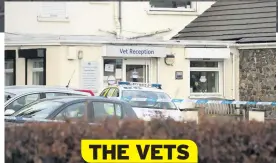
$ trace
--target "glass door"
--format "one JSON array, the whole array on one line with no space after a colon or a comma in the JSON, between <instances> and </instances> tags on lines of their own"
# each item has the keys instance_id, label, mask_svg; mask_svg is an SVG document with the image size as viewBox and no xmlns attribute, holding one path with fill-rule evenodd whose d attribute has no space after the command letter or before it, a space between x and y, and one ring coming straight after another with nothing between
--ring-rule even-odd
<instances>
[{"instance_id":1,"label":"glass door","mask_svg":"<svg viewBox=\"0 0 278 163\"><path fill-rule=\"evenodd\" d=\"M149 59L128 59L130 60L126 59L128 60L124 60L124 71L123 78L124 76L124 81L131 82L149 83L150 81L150 63Z\"/></svg>"}]
</instances>

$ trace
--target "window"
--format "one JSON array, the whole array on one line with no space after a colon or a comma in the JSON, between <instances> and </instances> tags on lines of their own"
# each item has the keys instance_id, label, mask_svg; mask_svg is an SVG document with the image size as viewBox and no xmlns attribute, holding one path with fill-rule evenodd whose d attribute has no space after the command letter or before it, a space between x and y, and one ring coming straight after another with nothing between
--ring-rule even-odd
<instances>
[{"instance_id":1,"label":"window","mask_svg":"<svg viewBox=\"0 0 278 163\"><path fill-rule=\"evenodd\" d=\"M104 63L103 67L104 73L103 71L104 77L104 85L107 86L108 86L108 77L112 77L111 76L115 77L117 81L121 81L122 79L122 66L123 62L122 59L104 59Z\"/></svg>"},{"instance_id":2,"label":"window","mask_svg":"<svg viewBox=\"0 0 278 163\"><path fill-rule=\"evenodd\" d=\"M14 61L5 61L5 86L8 86L15 85L14 80Z\"/></svg>"},{"instance_id":3,"label":"window","mask_svg":"<svg viewBox=\"0 0 278 163\"><path fill-rule=\"evenodd\" d=\"M180 0L173 0L169 1L165 0L151 0L149 1L151 9L152 10L165 11L169 10L172 11L194 11L196 8L196 2Z\"/></svg>"},{"instance_id":4,"label":"window","mask_svg":"<svg viewBox=\"0 0 278 163\"><path fill-rule=\"evenodd\" d=\"M32 59L33 63L32 61L32 84L35 85L44 85L44 63L42 59Z\"/></svg>"},{"instance_id":5,"label":"window","mask_svg":"<svg viewBox=\"0 0 278 163\"><path fill-rule=\"evenodd\" d=\"M38 16L38 20L41 21L67 21L68 19L67 9L67 5L66 2L42 2L40 8L40 12Z\"/></svg>"},{"instance_id":6,"label":"window","mask_svg":"<svg viewBox=\"0 0 278 163\"><path fill-rule=\"evenodd\" d=\"M122 97L125 98L131 99L133 98L137 99L141 99L143 100L129 101L129 102L132 107L149 108L158 109L162 109L160 108L171 110L175 110L176 108L175 104L172 101L171 103L171 98L166 93L162 92L143 91L139 90L135 91L131 90L124 90L122 93ZM145 100L146 99L148 100Z\"/></svg>"},{"instance_id":7,"label":"window","mask_svg":"<svg viewBox=\"0 0 278 163\"><path fill-rule=\"evenodd\" d=\"M17 111L28 104L32 102L36 101L40 99L40 94L28 94L30 95L23 96L17 99L8 105L5 110L10 109L16 111Z\"/></svg>"},{"instance_id":8,"label":"window","mask_svg":"<svg viewBox=\"0 0 278 163\"><path fill-rule=\"evenodd\" d=\"M113 116L122 117L122 109L121 105L117 104L110 103L104 102L93 102L94 108L94 118L97 119L101 119L106 117Z\"/></svg>"},{"instance_id":9,"label":"window","mask_svg":"<svg viewBox=\"0 0 278 163\"><path fill-rule=\"evenodd\" d=\"M49 98L59 96L68 96L68 94L66 93L62 93L56 92L54 93L45 93L46 98Z\"/></svg>"},{"instance_id":10,"label":"window","mask_svg":"<svg viewBox=\"0 0 278 163\"><path fill-rule=\"evenodd\" d=\"M222 84L219 82L223 81L221 80L222 66L222 62L214 61L190 61L190 92L191 94L198 93L221 93L221 89Z\"/></svg>"},{"instance_id":11,"label":"window","mask_svg":"<svg viewBox=\"0 0 278 163\"><path fill-rule=\"evenodd\" d=\"M40 118L44 119L48 117L51 114L58 108L64 104L65 103L53 101L45 101L43 102L37 102L24 107L18 112L14 113L13 116L20 116L34 118Z\"/></svg>"},{"instance_id":12,"label":"window","mask_svg":"<svg viewBox=\"0 0 278 163\"><path fill-rule=\"evenodd\" d=\"M67 107L58 114L55 118L55 119L60 120L64 120L66 118L83 118L84 114L85 114L86 104L84 103L75 103L77 104L73 104Z\"/></svg>"}]
</instances>

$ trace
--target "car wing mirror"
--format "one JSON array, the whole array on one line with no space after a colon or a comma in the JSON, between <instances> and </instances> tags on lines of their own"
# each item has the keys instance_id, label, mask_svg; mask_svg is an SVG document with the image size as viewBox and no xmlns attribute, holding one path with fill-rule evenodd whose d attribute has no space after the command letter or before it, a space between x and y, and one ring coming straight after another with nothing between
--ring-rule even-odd
<instances>
[{"instance_id":1,"label":"car wing mirror","mask_svg":"<svg viewBox=\"0 0 278 163\"><path fill-rule=\"evenodd\" d=\"M5 110L4 114L5 116L9 116L13 114L14 112L15 114L15 111L11 109L6 109L8 110Z\"/></svg>"}]
</instances>

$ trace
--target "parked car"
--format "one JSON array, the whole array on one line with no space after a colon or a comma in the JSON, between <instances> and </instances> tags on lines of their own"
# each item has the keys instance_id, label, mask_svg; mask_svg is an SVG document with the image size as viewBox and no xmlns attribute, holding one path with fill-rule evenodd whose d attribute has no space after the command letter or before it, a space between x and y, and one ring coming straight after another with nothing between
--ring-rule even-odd
<instances>
[{"instance_id":1,"label":"parked car","mask_svg":"<svg viewBox=\"0 0 278 163\"><path fill-rule=\"evenodd\" d=\"M182 121L183 117L181 112L175 104L167 93L161 89L161 84L135 83L137 82L118 82L118 84L110 86L104 89L99 95L106 98L112 98L124 100L129 102L133 108L136 113L138 117L144 120L150 120L153 118L171 118L178 121Z\"/></svg>"},{"instance_id":2,"label":"parked car","mask_svg":"<svg viewBox=\"0 0 278 163\"><path fill-rule=\"evenodd\" d=\"M55 88L29 88L13 89L7 88L9 89L5 89L5 115L10 115L19 110L26 105L32 102L39 100L39 99L48 98L55 96L77 96L75 95L82 96L91 96L89 93L71 90Z\"/></svg>"},{"instance_id":3,"label":"parked car","mask_svg":"<svg viewBox=\"0 0 278 163\"><path fill-rule=\"evenodd\" d=\"M108 99L100 97L82 96L67 96L63 97L57 97L42 99L29 104L12 114L11 117L18 117L36 119L41 121L50 120L55 120L62 121L66 119L72 119L77 120L79 119L84 120L88 120L89 122L93 122L100 119L111 116L115 116L121 119L126 117L133 118L137 118L136 114L132 108L127 102L119 100L113 99ZM5 118L6 123L9 119L12 120L12 118Z\"/></svg>"},{"instance_id":4,"label":"parked car","mask_svg":"<svg viewBox=\"0 0 278 163\"><path fill-rule=\"evenodd\" d=\"M71 88L64 86L66 87L60 86L53 86L37 85L16 85L14 86L5 86L5 89L19 89L34 88L38 88L53 89L53 88L56 89L74 90L77 91L86 92L90 94L91 96L95 96L95 95L92 90L86 89L81 89Z\"/></svg>"}]
</instances>

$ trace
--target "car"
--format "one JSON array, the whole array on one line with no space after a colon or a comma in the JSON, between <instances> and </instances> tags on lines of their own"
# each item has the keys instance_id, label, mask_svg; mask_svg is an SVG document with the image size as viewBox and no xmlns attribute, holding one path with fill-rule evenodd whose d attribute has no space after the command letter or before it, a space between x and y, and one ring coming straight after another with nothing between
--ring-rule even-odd
<instances>
[{"instance_id":1,"label":"car","mask_svg":"<svg viewBox=\"0 0 278 163\"><path fill-rule=\"evenodd\" d=\"M40 88L51 89L49 88L54 89L52 88L57 89L73 90L77 91L86 92L90 94L92 96L94 96L95 95L92 90L86 89L82 89L70 88L66 86L53 86L37 85L16 85L14 86L5 86L5 89L19 89L34 88Z\"/></svg>"},{"instance_id":2,"label":"car","mask_svg":"<svg viewBox=\"0 0 278 163\"><path fill-rule=\"evenodd\" d=\"M160 88L162 88L161 84L135 83L137 82L118 82L118 84L109 86L102 91L99 96L107 98L114 98L123 100L129 102L134 109L138 117L145 120L149 120L153 118L171 118L175 120L179 121L183 120L182 114L178 107L175 104L167 93Z\"/></svg>"},{"instance_id":3,"label":"car","mask_svg":"<svg viewBox=\"0 0 278 163\"><path fill-rule=\"evenodd\" d=\"M139 119L129 103L121 100L103 98L99 97L85 96L61 96L57 97L43 99L36 101L25 106L21 109L12 114L11 117L19 117L32 119L41 121L54 120L59 121L63 121L67 119L78 120L86 120L89 122L94 122L101 119L112 116L111 117L115 116L121 119L126 118L134 118ZM6 118L6 121L13 118Z\"/></svg>"},{"instance_id":4,"label":"car","mask_svg":"<svg viewBox=\"0 0 278 163\"><path fill-rule=\"evenodd\" d=\"M26 105L37 100L45 98L49 98L55 96L72 96L76 95L81 96L91 96L89 93L72 90L55 88L17 88L19 89L11 88L7 88L9 89L5 89L5 115L10 115L17 111Z\"/></svg>"}]
</instances>

